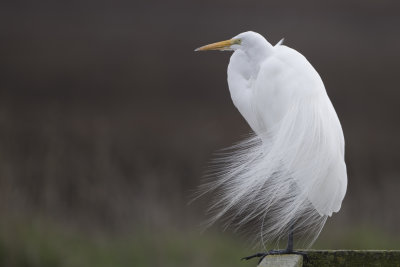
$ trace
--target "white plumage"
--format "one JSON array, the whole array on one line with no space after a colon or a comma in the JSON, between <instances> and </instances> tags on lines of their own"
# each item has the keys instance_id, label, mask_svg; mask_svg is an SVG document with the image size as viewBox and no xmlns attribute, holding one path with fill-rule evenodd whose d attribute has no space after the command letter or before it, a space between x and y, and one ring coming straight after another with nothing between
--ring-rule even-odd
<instances>
[{"instance_id":1,"label":"white plumage","mask_svg":"<svg viewBox=\"0 0 400 267\"><path fill-rule=\"evenodd\" d=\"M228 83L231 96L234 104L253 130L253 135L235 146L216 161L218 168L210 177L215 177L202 187L202 193L218 189L219 194L211 208L214 214L210 221L211 223L225 215L228 225L234 224L238 227L250 222L259 229L258 235L263 243L269 243L278 240L289 232L290 227L310 245L318 236L328 216L339 210L347 188L347 177L344 159L344 138L339 120L319 75L305 57L297 51L279 43L273 46L262 36L254 32L244 32L229 40L205 46L195 50L233 50L228 69Z\"/></svg>"}]
</instances>

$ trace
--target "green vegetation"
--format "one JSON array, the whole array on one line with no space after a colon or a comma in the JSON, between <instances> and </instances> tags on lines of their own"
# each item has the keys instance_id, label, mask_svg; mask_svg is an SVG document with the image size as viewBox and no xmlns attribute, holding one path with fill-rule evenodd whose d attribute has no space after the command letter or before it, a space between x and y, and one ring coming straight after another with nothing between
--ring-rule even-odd
<instances>
[{"instance_id":1,"label":"green vegetation","mask_svg":"<svg viewBox=\"0 0 400 267\"><path fill-rule=\"evenodd\" d=\"M161 231L157 233L146 231L140 231L123 236L88 233L84 233L64 227L40 223L24 224L14 224L2 225L0 240L0 266L21 266L28 267L38 266L42 267L53 266L95 266L99 267L106 266L163 266L167 267L186 266L240 266L245 267L255 265L250 262L240 262L240 257L250 254L250 250L245 250L245 245L227 236L202 235L198 233L182 233Z\"/></svg>"},{"instance_id":2,"label":"green vegetation","mask_svg":"<svg viewBox=\"0 0 400 267\"><path fill-rule=\"evenodd\" d=\"M244 262L239 260L242 256L250 255L258 250L249 250L249 244L237 239L233 239L231 235L215 233L211 231L201 234L196 231L160 231L149 230L135 231L129 234L101 234L90 231L78 230L52 223L40 221L32 222L26 221L16 223L2 223L0 231L0 266L32 267L63 266L81 267L86 266L113 266L117 267L122 266L161 266L165 267L188 266L194 267L199 266L238 266L242 267L255 266L255 261ZM395 249L396 243L394 239L367 228L358 228L357 231L345 231L341 234L335 233L324 233L315 246L319 248L331 248L341 240L341 244L348 244L339 248L354 248Z\"/></svg>"}]
</instances>

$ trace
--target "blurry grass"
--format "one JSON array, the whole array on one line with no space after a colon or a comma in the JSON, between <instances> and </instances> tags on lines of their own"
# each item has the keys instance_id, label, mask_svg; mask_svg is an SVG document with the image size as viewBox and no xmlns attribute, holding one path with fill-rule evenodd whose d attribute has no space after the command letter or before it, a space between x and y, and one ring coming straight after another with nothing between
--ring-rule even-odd
<instances>
[{"instance_id":1,"label":"blurry grass","mask_svg":"<svg viewBox=\"0 0 400 267\"><path fill-rule=\"evenodd\" d=\"M245 262L238 260L243 256L249 255L258 251L249 249L247 244L228 235L214 234L211 231L205 234L187 231L155 231L143 230L124 235L98 234L75 230L63 226L41 221L32 222L26 221L20 221L16 223L2 223L0 231L0 266L22 266L27 267L39 266L43 267L52 266L117 266L161 266L165 267L188 266L194 267L199 266L255 266L255 261ZM398 249L396 240L392 237L366 227L360 227L352 230L343 230L335 232L329 231L323 234L314 247L320 249Z\"/></svg>"},{"instance_id":2,"label":"blurry grass","mask_svg":"<svg viewBox=\"0 0 400 267\"><path fill-rule=\"evenodd\" d=\"M398 232L394 233L389 233L383 229L378 228L367 224L360 225L347 228L334 228L329 225L327 225L313 246L316 249L343 249L388 250L400 250L400 238Z\"/></svg>"},{"instance_id":3,"label":"blurry grass","mask_svg":"<svg viewBox=\"0 0 400 267\"><path fill-rule=\"evenodd\" d=\"M148 231L140 231L122 236L111 236L88 234L54 225L41 223L21 223L15 224L2 224L0 235L0 266L82 266L167 266L239 266L246 267L255 265L250 262L241 262L239 258L249 255L250 250L245 251L244 244L227 236L205 235L189 233L160 231L156 233Z\"/></svg>"}]
</instances>

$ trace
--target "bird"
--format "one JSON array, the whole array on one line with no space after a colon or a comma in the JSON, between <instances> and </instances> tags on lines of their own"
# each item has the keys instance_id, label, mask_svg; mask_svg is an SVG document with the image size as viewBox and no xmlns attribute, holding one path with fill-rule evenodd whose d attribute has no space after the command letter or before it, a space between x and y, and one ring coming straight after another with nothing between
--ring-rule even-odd
<instances>
[{"instance_id":1,"label":"bird","mask_svg":"<svg viewBox=\"0 0 400 267\"><path fill-rule=\"evenodd\" d=\"M209 209L212 215L207 223L212 224L222 218L225 222L227 227L232 225L239 229L247 225L255 229L255 238L265 248L270 245L277 246L282 239L288 237L286 249L271 250L243 258L247 260L256 257L262 258L272 254L305 254L294 250L294 236L303 242L304 247L310 247L318 237L328 217L340 210L347 188L347 173L344 152L345 145L343 131L338 117L319 74L307 59L299 52L283 44L283 39L274 46L257 32L247 31L227 40L199 47L195 51L217 50L222 51L232 51L227 70L227 81L232 102L251 128L251 133L243 140L222 152L206 177L206 182L199 186L199 196L211 192L218 191Z\"/></svg>"}]
</instances>

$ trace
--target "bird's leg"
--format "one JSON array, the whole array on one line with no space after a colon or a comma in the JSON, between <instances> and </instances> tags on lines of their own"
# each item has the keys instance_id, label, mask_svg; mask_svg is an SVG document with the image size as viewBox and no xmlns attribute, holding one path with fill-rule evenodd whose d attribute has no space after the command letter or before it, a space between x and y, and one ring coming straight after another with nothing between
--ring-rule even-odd
<instances>
[{"instance_id":1,"label":"bird's leg","mask_svg":"<svg viewBox=\"0 0 400 267\"><path fill-rule=\"evenodd\" d=\"M269 252L265 252L261 253L257 253L253 255L241 258L241 260L249 260L253 258L259 258L258 264L260 264L261 261L268 255L270 255Z\"/></svg>"},{"instance_id":2,"label":"bird's leg","mask_svg":"<svg viewBox=\"0 0 400 267\"><path fill-rule=\"evenodd\" d=\"M242 260L248 260L254 258L260 258L258 264L267 256L270 255L274 255L293 254L301 255L306 259L304 260L308 260L307 254L304 252L298 251L294 251L293 248L293 243L294 227L293 223L290 227L289 231L288 242L286 249L282 250L271 250L267 252L262 253L258 253L247 257L242 258Z\"/></svg>"},{"instance_id":3,"label":"bird's leg","mask_svg":"<svg viewBox=\"0 0 400 267\"><path fill-rule=\"evenodd\" d=\"M260 263L264 257L265 257L270 254L267 253L269 252L266 252L262 253L257 253L253 255L245 257L244 257L240 260L248 260L254 258L260 258L258 263Z\"/></svg>"},{"instance_id":4,"label":"bird's leg","mask_svg":"<svg viewBox=\"0 0 400 267\"><path fill-rule=\"evenodd\" d=\"M294 226L292 223L289 230L288 242L287 246L286 251L290 253L291 252L293 252L293 238L294 230Z\"/></svg>"}]
</instances>

